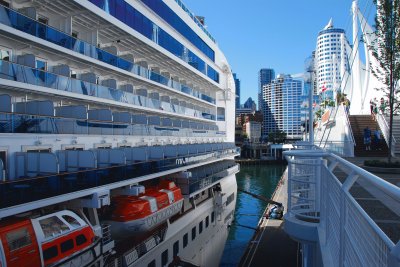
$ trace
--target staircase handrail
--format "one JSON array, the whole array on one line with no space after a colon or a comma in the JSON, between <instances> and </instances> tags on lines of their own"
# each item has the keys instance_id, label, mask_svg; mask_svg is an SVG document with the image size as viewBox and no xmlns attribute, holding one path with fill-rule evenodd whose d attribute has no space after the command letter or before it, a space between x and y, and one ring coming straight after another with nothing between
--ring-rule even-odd
<instances>
[{"instance_id":1,"label":"staircase handrail","mask_svg":"<svg viewBox=\"0 0 400 267\"><path fill-rule=\"evenodd\" d=\"M345 113L346 123L349 129L350 133L351 140L353 143L355 147L356 145L356 144L354 136L351 125L349 119L349 114L346 110L346 108L342 103L341 106L345 109Z\"/></svg>"},{"instance_id":2,"label":"staircase handrail","mask_svg":"<svg viewBox=\"0 0 400 267\"><path fill-rule=\"evenodd\" d=\"M387 144L389 144L389 126L384 114L378 113L376 116L378 124L382 132L384 138ZM392 142L391 153L394 157L395 153L396 143L397 143L395 138L392 133Z\"/></svg>"}]
</instances>

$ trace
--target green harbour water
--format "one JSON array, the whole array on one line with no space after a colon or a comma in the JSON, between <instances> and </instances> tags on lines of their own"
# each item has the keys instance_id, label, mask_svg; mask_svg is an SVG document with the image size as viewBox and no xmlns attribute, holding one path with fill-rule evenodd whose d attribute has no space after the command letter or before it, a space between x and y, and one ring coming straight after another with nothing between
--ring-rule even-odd
<instances>
[{"instance_id":1,"label":"green harbour water","mask_svg":"<svg viewBox=\"0 0 400 267\"><path fill-rule=\"evenodd\" d=\"M242 256L246 249L248 243L252 237L255 231L250 228L256 228L259 220L265 209L267 204L262 201L242 192L238 192L237 197L235 216L235 220L231 227L220 264L221 267L234 267L238 265ZM274 191L287 165L278 165L259 165L241 166L241 170L236 176L238 188L260 195L270 198Z\"/></svg>"}]
</instances>

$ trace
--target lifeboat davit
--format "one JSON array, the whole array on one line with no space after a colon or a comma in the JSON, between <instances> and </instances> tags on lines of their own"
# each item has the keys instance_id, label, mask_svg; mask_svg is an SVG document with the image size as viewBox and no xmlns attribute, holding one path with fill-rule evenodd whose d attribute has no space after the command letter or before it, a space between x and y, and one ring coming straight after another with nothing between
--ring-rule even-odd
<instances>
[{"instance_id":1,"label":"lifeboat davit","mask_svg":"<svg viewBox=\"0 0 400 267\"><path fill-rule=\"evenodd\" d=\"M143 186L136 186L123 193L112 198L112 204L113 208L110 223L112 236L116 239L123 239L130 235L143 233L153 229L161 224L174 215L180 212L183 204L183 197L180 189L174 182L165 180L160 182L157 186L153 186L144 188Z\"/></svg>"},{"instance_id":2,"label":"lifeboat davit","mask_svg":"<svg viewBox=\"0 0 400 267\"><path fill-rule=\"evenodd\" d=\"M87 266L95 263L101 255L101 247L100 238L96 237L92 228L87 223L74 213L67 210L63 210L58 212L35 218L13 218L0 223L0 266L34 267L43 266Z\"/></svg>"}]
</instances>

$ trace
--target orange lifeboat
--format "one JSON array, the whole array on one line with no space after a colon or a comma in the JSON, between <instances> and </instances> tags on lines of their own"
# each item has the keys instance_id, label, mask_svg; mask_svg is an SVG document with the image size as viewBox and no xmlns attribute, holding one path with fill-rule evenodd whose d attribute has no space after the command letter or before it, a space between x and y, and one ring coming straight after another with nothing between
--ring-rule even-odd
<instances>
[{"instance_id":1,"label":"orange lifeboat","mask_svg":"<svg viewBox=\"0 0 400 267\"><path fill-rule=\"evenodd\" d=\"M114 239L122 239L135 233L142 233L150 230L158 226L174 215L180 212L183 204L183 197L180 188L176 186L174 182L170 181L161 181L159 185L152 187L147 187L145 190L143 186L137 186L130 194L126 192L112 198L112 204L113 208L110 222L111 226L111 232Z\"/></svg>"},{"instance_id":2,"label":"orange lifeboat","mask_svg":"<svg viewBox=\"0 0 400 267\"><path fill-rule=\"evenodd\" d=\"M96 237L92 228L78 216L74 213L68 210L64 210L44 216L32 219L28 218L15 218L0 223L0 266L36 267L39 266L87 266L93 264L100 257L101 249L100 239Z\"/></svg>"}]
</instances>

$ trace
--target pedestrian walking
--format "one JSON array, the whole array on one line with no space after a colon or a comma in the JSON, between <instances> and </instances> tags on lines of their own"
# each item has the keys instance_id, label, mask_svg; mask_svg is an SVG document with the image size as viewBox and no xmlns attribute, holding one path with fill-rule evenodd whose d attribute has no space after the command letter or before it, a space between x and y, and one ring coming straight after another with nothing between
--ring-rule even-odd
<instances>
[{"instance_id":1,"label":"pedestrian walking","mask_svg":"<svg viewBox=\"0 0 400 267\"><path fill-rule=\"evenodd\" d=\"M377 150L381 150L381 144L380 146L381 140L381 133L379 129L377 128L376 128L373 133L374 139L373 138L374 142L374 149Z\"/></svg>"},{"instance_id":2,"label":"pedestrian walking","mask_svg":"<svg viewBox=\"0 0 400 267\"><path fill-rule=\"evenodd\" d=\"M363 134L364 140L365 150L371 150L371 131L368 126L363 130Z\"/></svg>"}]
</instances>

